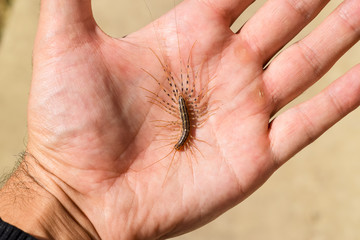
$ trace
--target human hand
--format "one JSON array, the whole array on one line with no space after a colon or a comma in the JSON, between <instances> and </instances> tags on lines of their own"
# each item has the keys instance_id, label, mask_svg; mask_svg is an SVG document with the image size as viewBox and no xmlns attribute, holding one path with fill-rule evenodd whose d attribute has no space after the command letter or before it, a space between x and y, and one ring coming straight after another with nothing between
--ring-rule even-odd
<instances>
[{"instance_id":1,"label":"human hand","mask_svg":"<svg viewBox=\"0 0 360 240\"><path fill-rule=\"evenodd\" d=\"M65 6L59 1L42 1L40 24L34 51L34 73L29 102L28 125L29 130L28 157L29 173L70 212L74 204L93 227L84 226L94 238L112 239L127 238L157 238L173 236L203 225L250 195L282 164L340 119L360 104L359 65L313 99L282 113L269 124L271 117L280 109L321 77L343 53L359 40L360 9L358 0L346 1L315 30L307 37L284 51L274 59L265 71L263 67L269 59L313 18L325 5L324 1L291 2L287 1L268 1L260 11L247 22L238 34L233 34L228 27L252 1L187 1L179 5L176 10L161 18L155 23L123 39L113 39L101 32L92 17L89 0L67 2ZM167 175L172 158L160 160L168 149L155 150L164 144L155 140L162 130L154 127L151 121L163 114L162 110L147 102L146 93L139 88L154 89L153 83L142 69L159 76L163 70L148 47L157 50L175 65L179 63L179 48L184 56L188 55L194 42L193 59L197 68L206 58L205 70L213 79L214 88L209 98L209 107L218 100L222 104L201 128L195 128L196 137L208 143L194 141L199 151L195 151L189 162L184 152L179 152L180 158Z\"/></svg>"}]
</instances>

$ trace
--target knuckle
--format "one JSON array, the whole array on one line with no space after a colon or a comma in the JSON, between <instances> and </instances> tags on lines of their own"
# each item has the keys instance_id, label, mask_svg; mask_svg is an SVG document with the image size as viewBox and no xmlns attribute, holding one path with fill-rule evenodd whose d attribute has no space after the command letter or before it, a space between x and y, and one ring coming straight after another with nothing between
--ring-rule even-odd
<instances>
[{"instance_id":1,"label":"knuckle","mask_svg":"<svg viewBox=\"0 0 360 240\"><path fill-rule=\"evenodd\" d=\"M316 78L320 78L323 74L323 65L319 59L318 53L315 52L315 50L308 46L302 41L301 41L297 43L297 45L299 48L304 60L311 69L314 74Z\"/></svg>"},{"instance_id":2,"label":"knuckle","mask_svg":"<svg viewBox=\"0 0 360 240\"><path fill-rule=\"evenodd\" d=\"M342 4L337 13L339 18L353 31L360 36L360 1L358 0L350 0Z\"/></svg>"},{"instance_id":3,"label":"knuckle","mask_svg":"<svg viewBox=\"0 0 360 240\"><path fill-rule=\"evenodd\" d=\"M288 5L290 5L290 6L294 11L305 19L310 19L313 15L314 12L316 8L313 7L315 1L316 2L318 1L306 0L287 0Z\"/></svg>"}]
</instances>

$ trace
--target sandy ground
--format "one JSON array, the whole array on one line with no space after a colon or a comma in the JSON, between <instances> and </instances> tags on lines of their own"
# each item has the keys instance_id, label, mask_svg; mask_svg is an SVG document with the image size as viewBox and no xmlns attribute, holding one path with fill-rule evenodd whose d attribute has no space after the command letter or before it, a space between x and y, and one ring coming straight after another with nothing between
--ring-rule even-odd
<instances>
[{"instance_id":1,"label":"sandy ground","mask_svg":"<svg viewBox=\"0 0 360 240\"><path fill-rule=\"evenodd\" d=\"M277 172L263 187L245 201L203 228L178 238L179 239L244 239L251 240L270 239L313 240L360 239L360 113L359 108L335 126L312 145L297 155ZM39 0L16 0L7 23L0 49L0 172L7 172L12 168L18 153L25 149L26 141L26 108L31 76L31 57L39 10ZM93 0L94 13L99 24L109 35L120 37L136 30L151 20L148 10L142 0ZM343 74L360 60L360 47L359 43L342 58L326 76L293 104L298 103L312 97L332 81ZM298 35L302 37L321 22L341 1L333 0L312 24ZM172 1L158 0L152 2L150 8L154 18L173 6ZM239 20L234 29L238 29L265 1L257 1Z\"/></svg>"}]
</instances>

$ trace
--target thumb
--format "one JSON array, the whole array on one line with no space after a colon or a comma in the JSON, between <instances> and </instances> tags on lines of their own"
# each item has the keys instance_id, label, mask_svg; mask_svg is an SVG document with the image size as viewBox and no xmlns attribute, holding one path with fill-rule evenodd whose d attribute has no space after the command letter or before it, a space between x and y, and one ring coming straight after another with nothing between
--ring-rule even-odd
<instances>
[{"instance_id":1,"label":"thumb","mask_svg":"<svg viewBox=\"0 0 360 240\"><path fill-rule=\"evenodd\" d=\"M48 38L53 36L66 35L70 38L75 35L87 34L95 29L96 24L92 13L91 4L91 0L42 0L41 3L38 33L43 38L45 35Z\"/></svg>"}]
</instances>

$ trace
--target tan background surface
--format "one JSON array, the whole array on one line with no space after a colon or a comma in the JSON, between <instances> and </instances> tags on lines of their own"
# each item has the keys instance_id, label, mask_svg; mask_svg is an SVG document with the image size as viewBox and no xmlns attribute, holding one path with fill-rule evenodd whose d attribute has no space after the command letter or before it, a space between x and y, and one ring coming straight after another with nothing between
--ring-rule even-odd
<instances>
[{"instance_id":1,"label":"tan background surface","mask_svg":"<svg viewBox=\"0 0 360 240\"><path fill-rule=\"evenodd\" d=\"M360 113L359 108L339 123L313 144L296 156L283 167L259 190L245 201L203 228L178 238L179 239L244 239L248 240L273 239L315 240L360 239ZM16 0L11 10L0 46L0 174L9 171L17 158L17 154L26 148L26 107L31 77L31 57L39 10L39 0ZM119 37L134 31L149 22L151 18L143 0L93 0L94 14L100 26L112 36ZM323 79L294 103L308 99L360 61L360 45L359 43L348 52ZM154 18L165 12L173 6L173 0L150 0L150 9ZM320 23L341 1L333 0L310 26L298 36L303 36ZM264 2L263 0L255 3L239 20L234 29L242 25Z\"/></svg>"}]
</instances>

